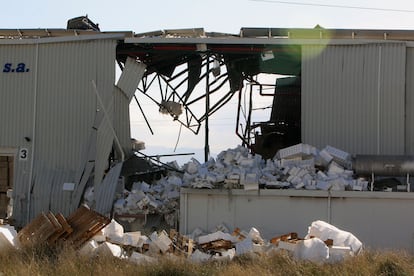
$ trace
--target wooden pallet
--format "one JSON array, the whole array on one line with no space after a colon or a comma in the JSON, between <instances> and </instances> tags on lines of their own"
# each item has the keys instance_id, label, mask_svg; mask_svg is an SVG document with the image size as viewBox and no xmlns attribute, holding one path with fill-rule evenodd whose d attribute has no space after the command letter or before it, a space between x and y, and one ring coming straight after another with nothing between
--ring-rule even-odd
<instances>
[{"instance_id":1,"label":"wooden pallet","mask_svg":"<svg viewBox=\"0 0 414 276\"><path fill-rule=\"evenodd\" d=\"M65 240L69 242L78 249L107 225L110 223L110 219L92 210L85 206L82 206L79 208L66 219L68 224L70 225L73 230L73 232L66 236Z\"/></svg>"},{"instance_id":2,"label":"wooden pallet","mask_svg":"<svg viewBox=\"0 0 414 276\"><path fill-rule=\"evenodd\" d=\"M174 249L175 247L175 252L179 254L184 254L189 257L193 252L194 248L194 241L191 239L178 233L175 229L170 229L169 238L173 241Z\"/></svg>"},{"instance_id":3,"label":"wooden pallet","mask_svg":"<svg viewBox=\"0 0 414 276\"><path fill-rule=\"evenodd\" d=\"M79 208L66 219L63 215L59 213L55 215L49 211L47 214L43 213L43 212L39 215L21 230L18 232L17 237L21 245L36 245L46 243L52 245L61 242L69 242L77 248L79 248L108 224L110 223L110 219L84 206Z\"/></svg>"},{"instance_id":4,"label":"wooden pallet","mask_svg":"<svg viewBox=\"0 0 414 276\"><path fill-rule=\"evenodd\" d=\"M47 240L50 245L57 243L60 239L62 239L66 237L73 232L73 228L69 225L64 217L61 213L54 215L50 212L49 211L48 217L51 222L56 225L59 225L59 229L54 232Z\"/></svg>"},{"instance_id":5,"label":"wooden pallet","mask_svg":"<svg viewBox=\"0 0 414 276\"><path fill-rule=\"evenodd\" d=\"M25 246L28 245L35 245L45 243L49 240L48 239L56 233L62 231L62 227L55 219L52 213L49 212L47 215L43 212L39 215L21 230L18 232L17 237L21 245Z\"/></svg>"}]
</instances>

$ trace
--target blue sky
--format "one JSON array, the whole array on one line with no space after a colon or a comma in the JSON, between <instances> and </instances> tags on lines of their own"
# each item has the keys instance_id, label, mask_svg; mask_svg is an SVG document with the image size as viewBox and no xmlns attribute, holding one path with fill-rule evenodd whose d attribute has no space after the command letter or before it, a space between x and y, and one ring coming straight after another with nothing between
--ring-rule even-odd
<instances>
[{"instance_id":1,"label":"blue sky","mask_svg":"<svg viewBox=\"0 0 414 276\"><path fill-rule=\"evenodd\" d=\"M150 1L139 1L126 0L110 1L106 0L100 1L93 0L87 1L74 0L66 1L39 0L34 1L25 0L21 1L8 1L2 7L2 14L0 18L0 29L47 28L66 28L67 19L87 14L92 21L99 24L102 31L133 31L137 33L165 29L188 28L203 28L208 31L231 33L237 34L242 27L312 28L318 24L326 28L363 29L414 29L414 1L408 0L380 1L354 0L319 0L273 1L224 0L194 1L185 0L167 1L154 0ZM177 124L172 123L171 119L158 114L157 110L144 103L142 103L151 120L155 135L150 135L135 104L131 104L132 122L132 134L134 138L145 141L147 146L146 154L172 153L177 141L180 130ZM235 122L234 103L230 103L228 107L213 116L211 121L210 136L211 151L214 155L225 149L237 146L239 141L234 134ZM203 161L204 135L195 136L183 128L176 152L197 152L195 158ZM377 9L407 10L407 12L381 11ZM349 8L327 7L322 5L345 6ZM360 9L350 7L361 7Z\"/></svg>"},{"instance_id":2,"label":"blue sky","mask_svg":"<svg viewBox=\"0 0 414 276\"><path fill-rule=\"evenodd\" d=\"M287 4L283 2L347 6L356 6L368 8L374 8L408 10L414 11L414 2L409 0L380 1L354 0L305 0L272 2L272 1L224 0L194 1L185 0L165 1L156 0L148 1L125 0L111 1L105 0L99 1L95 0L85 1L76 0L68 1L36 0L38 1L24 0L20 1L8 1L2 7L2 15L0 19L0 28L64 28L69 18L87 14L96 22L100 23L102 30L131 30L139 32L161 29L203 27L208 31L238 32L241 27L251 27L255 26L268 27L313 27L317 24L327 28L381 28L414 29L413 13L391 12L363 9L333 8L318 6Z\"/></svg>"}]
</instances>

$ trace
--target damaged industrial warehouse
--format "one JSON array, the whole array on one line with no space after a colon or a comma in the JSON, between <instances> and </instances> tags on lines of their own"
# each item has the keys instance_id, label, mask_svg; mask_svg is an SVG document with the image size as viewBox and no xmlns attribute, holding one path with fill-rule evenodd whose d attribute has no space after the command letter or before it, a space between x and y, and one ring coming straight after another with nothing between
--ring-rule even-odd
<instances>
[{"instance_id":1,"label":"damaged industrial warehouse","mask_svg":"<svg viewBox=\"0 0 414 276\"><path fill-rule=\"evenodd\" d=\"M233 257L237 254L286 250L298 258L319 261L333 261L358 254L364 246L377 249L402 249L414 252L412 236L414 221L400 215L414 206L411 179L414 168L414 134L410 127L414 119L413 50L414 31L334 29L241 28L238 34L207 32L203 28L162 30L139 33L131 31L102 31L86 16L69 19L66 29L0 29L0 52L2 71L0 77L0 118L14 118L0 121L0 213L3 220L1 245L17 247L25 243L42 243L71 242L83 253L109 252L116 257L150 261L153 257L177 251L196 261ZM204 135L204 161L185 154L187 162L162 161L162 155L144 154L145 145L152 143L131 135L130 106L137 105L146 123L146 131L153 131L137 95L148 98L163 116L169 116L171 122L196 135ZM211 156L208 119L234 99L238 102L233 127L240 143ZM255 122L255 104L262 96L272 100L267 121ZM393 222L384 224L384 216ZM128 245L134 248L126 255ZM265 73L266 83L260 80Z\"/></svg>"}]
</instances>

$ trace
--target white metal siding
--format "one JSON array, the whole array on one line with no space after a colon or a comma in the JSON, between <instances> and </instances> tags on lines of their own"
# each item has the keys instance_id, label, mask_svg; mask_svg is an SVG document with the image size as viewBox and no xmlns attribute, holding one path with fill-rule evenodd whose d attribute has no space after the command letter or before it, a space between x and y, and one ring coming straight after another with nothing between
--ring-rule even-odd
<instances>
[{"instance_id":1,"label":"white metal siding","mask_svg":"<svg viewBox=\"0 0 414 276\"><path fill-rule=\"evenodd\" d=\"M414 155L414 48L407 48L406 66L406 105L405 103L406 111L406 126L405 124L406 132L406 154Z\"/></svg>"},{"instance_id":2,"label":"white metal siding","mask_svg":"<svg viewBox=\"0 0 414 276\"><path fill-rule=\"evenodd\" d=\"M63 183L68 182L74 183L81 164L87 164L85 157L91 132L98 109L102 111L98 104L92 84L93 79L105 103L112 104L115 73L115 55L116 39L102 40L98 39L55 43L24 44L14 45L0 45L0 65L23 62L30 71L26 73L0 73L0 147L29 148L29 157L34 156L33 169L31 173L31 160L16 162L14 191L15 201L14 211L16 223L20 225L43 211L49 210L63 212L66 216L73 208L72 198L80 198L69 191L63 191ZM106 148L96 148L109 153L112 143L104 143ZM96 157L103 163L107 161L108 155ZM24 137L31 137L31 142L25 141ZM29 210L27 205L29 200L31 205ZM31 175L34 182L28 181ZM97 139L106 140L104 136ZM27 196L30 190L32 196ZM114 116L110 114L111 121ZM79 193L84 191L75 190Z\"/></svg>"},{"instance_id":3,"label":"white metal siding","mask_svg":"<svg viewBox=\"0 0 414 276\"><path fill-rule=\"evenodd\" d=\"M110 169L110 170L103 181L99 186L95 188L94 194L95 198L95 205L93 209L98 212L105 215L110 215L113 206L113 202L115 197L116 190L118 183L123 164L124 163L120 162Z\"/></svg>"},{"instance_id":4,"label":"white metal siding","mask_svg":"<svg viewBox=\"0 0 414 276\"><path fill-rule=\"evenodd\" d=\"M142 63L139 63L133 59L128 57L126 61L124 69L118 81L116 86L122 90L125 94L129 100L131 100L138 86L138 85L142 78L146 68L146 65Z\"/></svg>"},{"instance_id":5,"label":"white metal siding","mask_svg":"<svg viewBox=\"0 0 414 276\"><path fill-rule=\"evenodd\" d=\"M394 44L376 44L336 46L303 46L302 65L302 141L322 148L329 144L352 153L369 154L403 154L405 138L405 44L398 43Z\"/></svg>"},{"instance_id":6,"label":"white metal siding","mask_svg":"<svg viewBox=\"0 0 414 276\"><path fill-rule=\"evenodd\" d=\"M131 152L131 144L130 123L129 108L130 102L142 78L146 68L146 65L141 63L136 62L133 58L128 58L126 62L125 67L114 90L114 126L118 135L119 141L125 153Z\"/></svg>"},{"instance_id":7,"label":"white metal siding","mask_svg":"<svg viewBox=\"0 0 414 276\"><path fill-rule=\"evenodd\" d=\"M131 152L132 146L131 142L130 125L129 107L130 101L127 97L119 88L115 87L114 90L114 127L116 131L119 141L123 149L124 153L128 153Z\"/></svg>"},{"instance_id":8,"label":"white metal siding","mask_svg":"<svg viewBox=\"0 0 414 276\"><path fill-rule=\"evenodd\" d=\"M16 149L17 153L14 168L15 173L14 178L14 212L23 214L27 212L27 203L28 185L30 177L31 161L33 154L32 143L25 140L24 136L33 139L34 108L34 104L36 93L36 75L37 71L36 58L37 45L2 45L0 48L0 142L0 148L8 147ZM24 63L28 72L21 73L13 72L2 72L6 63L11 63L14 70L19 63ZM18 157L18 152L20 148L28 148L28 159L22 162Z\"/></svg>"}]
</instances>

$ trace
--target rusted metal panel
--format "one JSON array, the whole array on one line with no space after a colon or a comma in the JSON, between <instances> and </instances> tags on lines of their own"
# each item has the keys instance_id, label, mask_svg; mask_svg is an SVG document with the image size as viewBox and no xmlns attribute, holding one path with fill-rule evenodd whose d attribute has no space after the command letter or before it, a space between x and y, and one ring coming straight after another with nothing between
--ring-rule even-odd
<instances>
[{"instance_id":1,"label":"rusted metal panel","mask_svg":"<svg viewBox=\"0 0 414 276\"><path fill-rule=\"evenodd\" d=\"M395 43L391 44L375 44L340 46L303 46L302 69L302 142L311 144L321 148L330 145L343 149L351 153L370 154L403 154L405 138L405 103L405 51L406 47L404 43Z\"/></svg>"}]
</instances>

